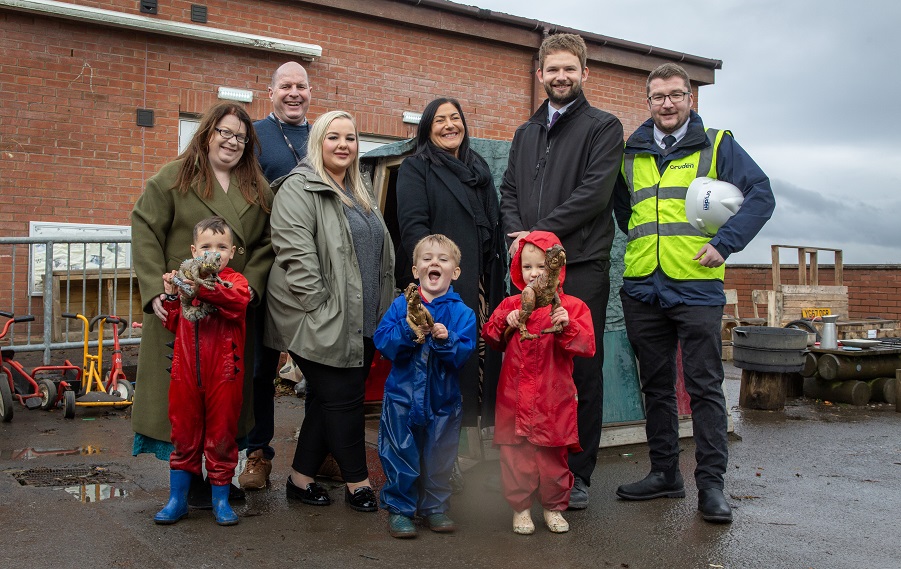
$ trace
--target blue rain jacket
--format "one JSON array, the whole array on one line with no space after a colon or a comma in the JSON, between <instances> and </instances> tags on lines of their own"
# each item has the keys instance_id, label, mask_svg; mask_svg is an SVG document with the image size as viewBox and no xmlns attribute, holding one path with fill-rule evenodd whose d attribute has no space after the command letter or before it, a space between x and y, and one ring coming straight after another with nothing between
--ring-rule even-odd
<instances>
[{"instance_id":1,"label":"blue rain jacket","mask_svg":"<svg viewBox=\"0 0 901 569\"><path fill-rule=\"evenodd\" d=\"M386 382L379 432L379 454L387 481L381 491L381 506L391 512L411 517L417 514L424 516L445 512L451 492L450 477L458 447L462 405L458 375L476 347L477 327L475 314L450 287L447 293L429 303L422 301L437 323L443 324L448 330L448 338L442 342L428 336L422 345L415 343L415 336L406 321L406 299L402 296L395 299L374 334L374 342L380 353L392 361L392 368Z\"/></svg>"}]
</instances>

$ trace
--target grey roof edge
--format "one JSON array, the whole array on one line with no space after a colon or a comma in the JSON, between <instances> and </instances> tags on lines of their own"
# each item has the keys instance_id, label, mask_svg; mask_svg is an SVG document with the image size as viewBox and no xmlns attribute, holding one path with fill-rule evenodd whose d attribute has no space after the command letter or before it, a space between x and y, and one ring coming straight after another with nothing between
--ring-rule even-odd
<instances>
[{"instance_id":1,"label":"grey roof edge","mask_svg":"<svg viewBox=\"0 0 901 569\"><path fill-rule=\"evenodd\" d=\"M678 62L683 62L714 70L722 69L723 61L666 49L558 25L542 21L457 3L449 0L392 0L397 2L440 9L473 17L479 19L492 20L518 27L535 31L543 31L547 34L566 33L577 34L587 41L604 46L614 47L648 56L655 56Z\"/></svg>"}]
</instances>

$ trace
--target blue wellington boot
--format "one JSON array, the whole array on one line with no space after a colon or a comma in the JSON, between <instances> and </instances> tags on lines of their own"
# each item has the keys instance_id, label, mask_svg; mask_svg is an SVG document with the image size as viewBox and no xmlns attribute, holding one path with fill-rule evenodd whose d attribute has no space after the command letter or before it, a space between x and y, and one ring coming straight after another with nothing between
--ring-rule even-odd
<instances>
[{"instance_id":1,"label":"blue wellington boot","mask_svg":"<svg viewBox=\"0 0 901 569\"><path fill-rule=\"evenodd\" d=\"M188 509L187 498L192 476L190 472L179 470L170 470L170 497L168 502L163 509L154 516L155 523L161 525L169 525L177 522L188 515Z\"/></svg>"},{"instance_id":2,"label":"blue wellington boot","mask_svg":"<svg viewBox=\"0 0 901 569\"><path fill-rule=\"evenodd\" d=\"M212 487L212 508L217 524L224 526L229 526L239 524L239 518L231 507L228 501L230 489L230 484L219 486L214 484Z\"/></svg>"}]
</instances>

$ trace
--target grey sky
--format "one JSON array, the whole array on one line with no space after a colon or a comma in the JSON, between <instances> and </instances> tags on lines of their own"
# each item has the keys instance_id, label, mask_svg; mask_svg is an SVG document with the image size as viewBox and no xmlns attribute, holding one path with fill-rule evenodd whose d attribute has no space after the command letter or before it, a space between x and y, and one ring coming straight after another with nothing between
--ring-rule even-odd
<instances>
[{"instance_id":1,"label":"grey sky","mask_svg":"<svg viewBox=\"0 0 901 569\"><path fill-rule=\"evenodd\" d=\"M554 0L476 0L479 7L724 61L723 69L716 72L716 85L700 88L699 111L708 126L732 129L736 139L770 176L777 200L777 213L746 250L729 258L729 263L768 263L770 243L842 248L846 264L901 263L901 162L892 150L901 132L896 110L901 90L897 43L901 18L901 3L896 0L859 0L855 2L832 0L684 0L680 2L649 3L632 0ZM797 258L785 256L783 262L794 262Z\"/></svg>"}]
</instances>

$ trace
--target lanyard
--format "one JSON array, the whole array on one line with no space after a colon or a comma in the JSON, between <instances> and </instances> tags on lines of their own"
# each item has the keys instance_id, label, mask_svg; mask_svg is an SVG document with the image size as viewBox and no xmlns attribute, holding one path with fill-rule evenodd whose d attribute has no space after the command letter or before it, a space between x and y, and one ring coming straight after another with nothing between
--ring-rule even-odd
<instances>
[{"instance_id":1,"label":"lanyard","mask_svg":"<svg viewBox=\"0 0 901 569\"><path fill-rule=\"evenodd\" d=\"M287 146L291 151L295 158L297 164L300 164L301 158L296 151L293 145L289 139L284 131L280 120L276 117L275 117L274 113L270 113L269 117L273 120L278 127L285 141Z\"/></svg>"}]
</instances>

